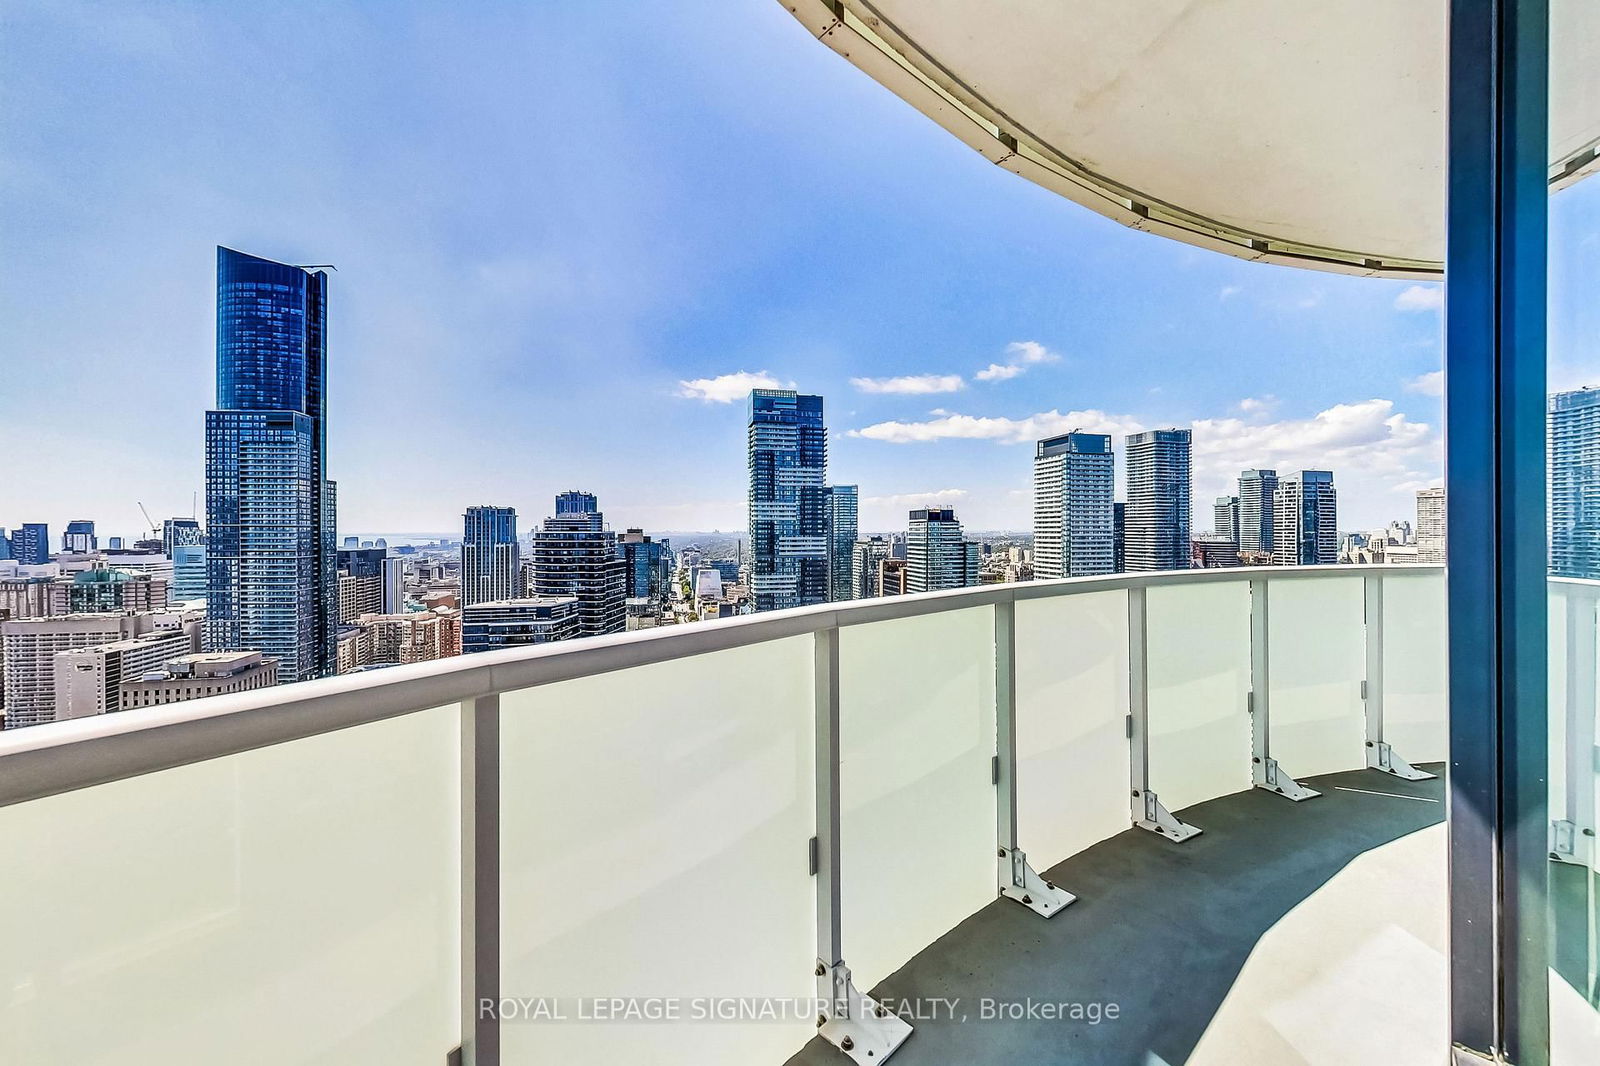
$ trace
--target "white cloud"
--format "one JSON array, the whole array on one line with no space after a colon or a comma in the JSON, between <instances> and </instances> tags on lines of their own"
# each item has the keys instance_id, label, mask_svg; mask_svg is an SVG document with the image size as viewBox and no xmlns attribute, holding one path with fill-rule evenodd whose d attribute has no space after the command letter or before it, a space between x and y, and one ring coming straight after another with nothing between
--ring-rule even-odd
<instances>
[{"instance_id":1,"label":"white cloud","mask_svg":"<svg viewBox=\"0 0 1600 1066\"><path fill-rule=\"evenodd\" d=\"M764 370L754 373L743 371L707 378L680 381L677 395L684 398L726 404L745 398L751 390L756 388L791 389L796 387L793 382L782 382Z\"/></svg>"},{"instance_id":2,"label":"white cloud","mask_svg":"<svg viewBox=\"0 0 1600 1066\"><path fill-rule=\"evenodd\" d=\"M859 377L850 379L851 385L862 392L872 394L900 394L919 395L945 393L958 391L966 387L961 375L939 375L927 374L882 378L869 378Z\"/></svg>"},{"instance_id":3,"label":"white cloud","mask_svg":"<svg viewBox=\"0 0 1600 1066\"><path fill-rule=\"evenodd\" d=\"M1333 469L1340 492L1340 527L1357 528L1411 514L1415 504L1407 485L1439 483L1442 460L1441 439L1434 426L1396 412L1393 401L1379 398L1333 406L1311 417L1264 420L1271 413L1260 410L1241 415L1193 421L1193 480L1199 516L1214 496L1232 493L1240 470L1252 467L1275 468L1284 473L1305 469ZM1147 419L1095 410L1049 411L1016 418L952 414L920 421L888 421L849 431L849 436L898 444L923 443L944 440L986 440L1001 444L1020 444L1076 429L1113 434L1119 475L1123 469L1124 435L1157 425ZM1205 529L1207 520L1197 516L1195 529ZM1019 480L1025 476L1025 463L1014 471ZM1019 520L1007 512L1006 521Z\"/></svg>"},{"instance_id":4,"label":"white cloud","mask_svg":"<svg viewBox=\"0 0 1600 1066\"><path fill-rule=\"evenodd\" d=\"M990 440L1002 443L1028 442L1076 429L1117 434L1137 431L1141 425L1129 416L1112 415L1096 410L1061 412L1053 410L1019 419L950 414L918 422L888 421L849 431L850 436L898 444L923 443L946 439Z\"/></svg>"},{"instance_id":5,"label":"white cloud","mask_svg":"<svg viewBox=\"0 0 1600 1066\"><path fill-rule=\"evenodd\" d=\"M863 497L861 502L866 505L913 508L926 504L936 505L958 501L969 495L967 490L954 488L947 488L923 492L904 493Z\"/></svg>"},{"instance_id":6,"label":"white cloud","mask_svg":"<svg viewBox=\"0 0 1600 1066\"><path fill-rule=\"evenodd\" d=\"M1228 300L1242 291L1240 286L1232 285L1228 285L1221 288L1218 297L1220 301L1224 301Z\"/></svg>"},{"instance_id":7,"label":"white cloud","mask_svg":"<svg viewBox=\"0 0 1600 1066\"><path fill-rule=\"evenodd\" d=\"M975 373L975 379L983 381L1000 381L1012 379L1026 372L1028 365L1058 362L1061 357L1038 342L1029 340L1010 342L1006 347L1007 363L992 363L985 369Z\"/></svg>"},{"instance_id":8,"label":"white cloud","mask_svg":"<svg viewBox=\"0 0 1600 1066\"><path fill-rule=\"evenodd\" d=\"M1011 355L1014 363L1034 364L1056 362L1060 360L1060 355L1051 351L1038 342L1029 340L1012 342L1007 345L1007 353Z\"/></svg>"},{"instance_id":9,"label":"white cloud","mask_svg":"<svg viewBox=\"0 0 1600 1066\"><path fill-rule=\"evenodd\" d=\"M960 507L970 502L970 493L965 489L946 488L920 492L914 492L862 497L858 526L864 535L873 532L904 530L907 525L908 511L931 506Z\"/></svg>"},{"instance_id":10,"label":"white cloud","mask_svg":"<svg viewBox=\"0 0 1600 1066\"><path fill-rule=\"evenodd\" d=\"M1417 312L1438 311L1442 309L1444 301L1444 289L1438 284L1422 285L1410 285L1395 298L1394 309L1405 312Z\"/></svg>"},{"instance_id":11,"label":"white cloud","mask_svg":"<svg viewBox=\"0 0 1600 1066\"><path fill-rule=\"evenodd\" d=\"M1277 406L1278 398L1270 394L1259 397L1247 397L1238 403L1237 408L1241 413L1256 415L1262 415Z\"/></svg>"},{"instance_id":12,"label":"white cloud","mask_svg":"<svg viewBox=\"0 0 1600 1066\"><path fill-rule=\"evenodd\" d=\"M1442 369L1426 373L1407 382L1405 386L1407 391L1435 397L1443 396L1444 376Z\"/></svg>"},{"instance_id":13,"label":"white cloud","mask_svg":"<svg viewBox=\"0 0 1600 1066\"><path fill-rule=\"evenodd\" d=\"M1357 403L1336 405L1308 419L1285 419L1273 422L1247 422L1238 418L1202 419L1193 423L1195 499L1203 501L1234 491L1239 470L1258 466L1278 469L1280 474L1309 468L1333 470L1340 493L1340 524L1373 522L1388 512L1392 518L1410 515L1413 505L1404 486L1418 482L1437 483L1442 465L1441 439L1433 426L1395 412L1393 401L1377 398Z\"/></svg>"},{"instance_id":14,"label":"white cloud","mask_svg":"<svg viewBox=\"0 0 1600 1066\"><path fill-rule=\"evenodd\" d=\"M995 363L991 363L986 369L976 372L974 376L977 380L986 381L1008 380L1025 372L1025 367L1018 365L1007 365Z\"/></svg>"}]
</instances>

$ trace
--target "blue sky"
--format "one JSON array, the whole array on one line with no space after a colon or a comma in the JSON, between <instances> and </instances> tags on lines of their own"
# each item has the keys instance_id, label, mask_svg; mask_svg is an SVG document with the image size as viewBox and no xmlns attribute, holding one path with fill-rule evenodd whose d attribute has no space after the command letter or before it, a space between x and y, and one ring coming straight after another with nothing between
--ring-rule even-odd
<instances>
[{"instance_id":1,"label":"blue sky","mask_svg":"<svg viewBox=\"0 0 1600 1066\"><path fill-rule=\"evenodd\" d=\"M468 504L514 504L527 525L548 513L554 492L576 486L597 492L611 523L663 530L743 527L743 373L826 396L832 481L861 485L864 529L901 528L907 507L950 501L972 529L1028 527L1032 437L1065 429L1195 426L1197 530L1209 525L1208 502L1243 465L1331 465L1341 490L1341 527L1364 528L1412 514L1411 491L1440 477L1439 289L1251 264L1126 230L992 166L816 42L773 0L719 3L438 4L7 4L0 36L0 231L4 237L1 525L94 516L105 534L137 534L139 499L157 516L186 513L202 479L202 418L214 391L214 246L221 244L292 262L337 264L330 301L330 458L344 531L454 530ZM1557 200L1556 384L1593 380L1600 197L1592 181Z\"/></svg>"}]
</instances>

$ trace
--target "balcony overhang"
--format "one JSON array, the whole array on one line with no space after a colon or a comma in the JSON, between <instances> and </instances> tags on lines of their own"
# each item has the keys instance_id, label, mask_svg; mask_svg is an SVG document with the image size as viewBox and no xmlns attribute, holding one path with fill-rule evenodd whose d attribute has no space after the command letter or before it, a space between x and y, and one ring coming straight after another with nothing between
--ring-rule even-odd
<instances>
[{"instance_id":1,"label":"balcony overhang","mask_svg":"<svg viewBox=\"0 0 1600 1066\"><path fill-rule=\"evenodd\" d=\"M1247 259L1366 276L1438 279L1444 259L1446 3L1359 0L1317 5L1263 0L1156 0L1132 8L1121 0L976 4L970 0L783 0L787 8L819 39L996 164L1126 225ZM1569 184L1600 167L1600 73L1580 55L1586 43L1600 39L1600 6L1556 1L1552 15L1551 186Z\"/></svg>"}]
</instances>

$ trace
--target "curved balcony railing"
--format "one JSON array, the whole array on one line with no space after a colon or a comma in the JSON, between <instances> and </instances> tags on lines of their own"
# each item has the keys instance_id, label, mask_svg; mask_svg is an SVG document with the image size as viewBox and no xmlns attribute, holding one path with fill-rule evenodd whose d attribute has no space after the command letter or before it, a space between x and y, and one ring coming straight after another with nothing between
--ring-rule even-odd
<instances>
[{"instance_id":1,"label":"curved balcony railing","mask_svg":"<svg viewBox=\"0 0 1600 1066\"><path fill-rule=\"evenodd\" d=\"M1299 777L1372 765L1402 774L1446 756L1444 579L1441 567L1341 567L1155 573L997 586L848 603L437 662L0 734L0 851L8 857L0 931L0 1059L23 1062L440 1063L459 1045L467 1062L781 1062L819 1030L859 1061L882 1061L904 1034L854 989L866 989L1001 893L1048 916L1069 902L1072 885L1048 886L1035 872L1136 825L1181 842L1197 830L1181 813L1198 802L1258 786L1299 798ZM1594 590L1570 582L1589 619L1570 631L1588 671L1588 750L1593 753ZM1570 788L1579 830L1593 824L1593 776ZM615 1010L668 1015L601 1023Z\"/></svg>"}]
</instances>

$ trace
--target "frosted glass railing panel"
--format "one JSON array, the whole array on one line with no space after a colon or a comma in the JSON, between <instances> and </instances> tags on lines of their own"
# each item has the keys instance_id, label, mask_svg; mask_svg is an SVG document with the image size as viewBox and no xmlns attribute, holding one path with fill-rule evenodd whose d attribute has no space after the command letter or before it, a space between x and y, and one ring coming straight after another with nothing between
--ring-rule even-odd
<instances>
[{"instance_id":1,"label":"frosted glass railing panel","mask_svg":"<svg viewBox=\"0 0 1600 1066\"><path fill-rule=\"evenodd\" d=\"M1448 637L1445 578L1442 571L1423 573L1383 573L1383 737L1395 751L1411 763L1443 761L1448 758Z\"/></svg>"},{"instance_id":2,"label":"frosted glass railing panel","mask_svg":"<svg viewBox=\"0 0 1600 1066\"><path fill-rule=\"evenodd\" d=\"M1128 623L1126 590L1018 601L1015 616L1019 843L1039 871L1129 827L1129 742L1125 725L1128 708Z\"/></svg>"},{"instance_id":3,"label":"frosted glass railing panel","mask_svg":"<svg viewBox=\"0 0 1600 1066\"><path fill-rule=\"evenodd\" d=\"M814 831L814 638L800 635L501 695L502 995L539 998L570 1020L507 1020L502 1023L503 1061L509 1066L639 1063L781 1062L814 1033L814 1018L749 1022L696 1020L697 1001L736 1010L765 997L788 1000L814 995L815 893L806 846ZM680 1012L679 1021L582 1023L580 998L666 997Z\"/></svg>"},{"instance_id":4,"label":"frosted glass railing panel","mask_svg":"<svg viewBox=\"0 0 1600 1066\"><path fill-rule=\"evenodd\" d=\"M1576 852L1600 872L1600 847L1584 831L1600 827L1600 755L1595 746L1600 730L1600 673L1600 620L1597 615L1600 586L1588 582L1552 581L1549 586L1549 715L1549 810L1553 822L1571 822Z\"/></svg>"},{"instance_id":5,"label":"frosted glass railing panel","mask_svg":"<svg viewBox=\"0 0 1600 1066\"><path fill-rule=\"evenodd\" d=\"M459 1042L459 705L453 705L0 808L5 903L0 915L0 1062L44 1066L213 1064L341 1064L438 1066Z\"/></svg>"},{"instance_id":6,"label":"frosted glass railing panel","mask_svg":"<svg viewBox=\"0 0 1600 1066\"><path fill-rule=\"evenodd\" d=\"M1292 776L1304 777L1365 767L1365 708L1360 686L1365 673L1364 585L1361 576L1278 580L1267 585L1269 629L1270 753Z\"/></svg>"},{"instance_id":7,"label":"frosted glass railing panel","mask_svg":"<svg viewBox=\"0 0 1600 1066\"><path fill-rule=\"evenodd\" d=\"M983 607L914 618L843 627L840 632L842 934L844 955L862 989L870 987L996 896L996 807L991 768L995 745L994 690L994 612Z\"/></svg>"},{"instance_id":8,"label":"frosted glass railing panel","mask_svg":"<svg viewBox=\"0 0 1600 1066\"><path fill-rule=\"evenodd\" d=\"M1568 707L1568 667L1567 632L1569 603L1566 584L1553 581L1548 583L1547 608L1547 645L1550 667L1548 675L1548 709L1547 720L1549 751L1549 810L1552 821L1566 817L1567 760L1565 756Z\"/></svg>"},{"instance_id":9,"label":"frosted glass railing panel","mask_svg":"<svg viewBox=\"0 0 1600 1066\"><path fill-rule=\"evenodd\" d=\"M1248 582L1241 581L1152 587L1147 590L1148 714L1150 786L1169 810L1251 788L1251 740L1246 702L1250 681L1250 603Z\"/></svg>"}]
</instances>

